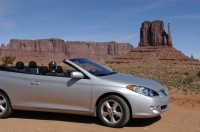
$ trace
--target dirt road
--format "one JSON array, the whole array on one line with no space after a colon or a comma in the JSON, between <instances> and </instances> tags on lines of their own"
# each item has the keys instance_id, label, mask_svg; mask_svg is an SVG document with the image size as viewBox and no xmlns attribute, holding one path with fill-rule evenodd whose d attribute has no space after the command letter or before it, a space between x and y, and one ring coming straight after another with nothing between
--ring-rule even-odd
<instances>
[{"instance_id":1,"label":"dirt road","mask_svg":"<svg viewBox=\"0 0 200 132\"><path fill-rule=\"evenodd\" d=\"M16 111L10 118L6 119L0 119L0 132L58 132L62 132L73 131L77 132L82 131L104 131L108 132L117 131L135 131L133 132L141 131L156 132L154 131L171 132L200 132L200 99L198 95L195 99L188 98L177 96L176 98L175 96L171 98L170 106L170 110L158 117L149 119L132 119L124 128L120 128L116 129L103 126L96 118L92 117L82 116L63 114L50 113L36 112L20 111Z\"/></svg>"}]
</instances>

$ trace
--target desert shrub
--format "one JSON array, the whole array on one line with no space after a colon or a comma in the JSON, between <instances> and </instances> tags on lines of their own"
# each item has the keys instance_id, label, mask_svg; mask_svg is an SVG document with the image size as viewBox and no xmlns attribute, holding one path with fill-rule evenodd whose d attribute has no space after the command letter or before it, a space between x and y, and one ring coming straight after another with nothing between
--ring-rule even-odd
<instances>
[{"instance_id":1,"label":"desert shrub","mask_svg":"<svg viewBox=\"0 0 200 132\"><path fill-rule=\"evenodd\" d=\"M184 75L189 75L189 72L184 72Z\"/></svg>"},{"instance_id":2,"label":"desert shrub","mask_svg":"<svg viewBox=\"0 0 200 132\"><path fill-rule=\"evenodd\" d=\"M184 78L183 83L187 84L193 82L194 81L193 76L186 76L188 77Z\"/></svg>"},{"instance_id":3,"label":"desert shrub","mask_svg":"<svg viewBox=\"0 0 200 132\"><path fill-rule=\"evenodd\" d=\"M175 71L174 74L179 74L179 72L177 71Z\"/></svg>"},{"instance_id":4,"label":"desert shrub","mask_svg":"<svg viewBox=\"0 0 200 132\"><path fill-rule=\"evenodd\" d=\"M197 76L200 77L200 71L198 71Z\"/></svg>"},{"instance_id":5,"label":"desert shrub","mask_svg":"<svg viewBox=\"0 0 200 132\"><path fill-rule=\"evenodd\" d=\"M1 58L2 64L2 65L7 66L9 64L11 64L12 65L16 58L16 57L11 55L7 55Z\"/></svg>"},{"instance_id":6,"label":"desert shrub","mask_svg":"<svg viewBox=\"0 0 200 132\"><path fill-rule=\"evenodd\" d=\"M185 95L186 94L188 93L188 89L184 88L185 89L182 89Z\"/></svg>"}]
</instances>

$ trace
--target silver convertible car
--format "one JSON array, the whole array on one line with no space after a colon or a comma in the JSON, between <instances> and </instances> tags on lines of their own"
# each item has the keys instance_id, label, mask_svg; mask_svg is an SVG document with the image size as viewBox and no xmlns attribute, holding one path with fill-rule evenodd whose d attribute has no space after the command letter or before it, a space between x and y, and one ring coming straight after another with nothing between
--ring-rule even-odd
<instances>
[{"instance_id":1,"label":"silver convertible car","mask_svg":"<svg viewBox=\"0 0 200 132\"><path fill-rule=\"evenodd\" d=\"M169 97L162 85L153 80L132 75L114 72L110 69L92 60L84 58L74 58L70 59L65 59L63 66L56 66L56 74L49 74L49 68L46 66L37 66L36 62L32 61L25 67L23 62L17 62L15 66L0 66L0 118L6 118L11 114L13 110L30 110L37 111L58 112L93 116L97 116L104 125L112 127L123 127L128 122L130 118L148 118L157 116L169 109Z\"/></svg>"}]
</instances>

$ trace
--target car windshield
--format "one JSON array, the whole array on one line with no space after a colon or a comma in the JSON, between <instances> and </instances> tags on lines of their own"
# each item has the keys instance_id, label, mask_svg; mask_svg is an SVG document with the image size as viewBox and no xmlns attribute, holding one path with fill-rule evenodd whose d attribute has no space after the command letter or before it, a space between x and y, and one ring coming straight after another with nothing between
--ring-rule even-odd
<instances>
[{"instance_id":1,"label":"car windshield","mask_svg":"<svg viewBox=\"0 0 200 132\"><path fill-rule=\"evenodd\" d=\"M84 69L90 73L96 76L104 76L114 74L117 72L114 72L110 69L96 62L89 59L83 58L74 58L76 59L71 59L69 60L73 62Z\"/></svg>"}]
</instances>

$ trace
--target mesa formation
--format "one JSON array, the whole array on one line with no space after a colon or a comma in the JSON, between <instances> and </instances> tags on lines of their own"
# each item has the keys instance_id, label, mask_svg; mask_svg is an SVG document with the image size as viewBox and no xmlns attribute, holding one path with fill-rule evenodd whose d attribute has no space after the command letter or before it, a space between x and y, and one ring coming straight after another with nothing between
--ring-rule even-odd
<instances>
[{"instance_id":1,"label":"mesa formation","mask_svg":"<svg viewBox=\"0 0 200 132\"><path fill-rule=\"evenodd\" d=\"M52 60L61 61L66 58L77 57L85 57L97 60L102 60L108 63L150 63L166 63L175 64L179 63L188 64L199 64L199 61L191 58L185 55L173 47L171 30L168 22L168 29L167 33L164 29L164 22L156 20L151 22L149 21L144 21L141 26L140 33L140 41L138 47L134 48L130 43L118 43L114 41L108 42L95 42L73 41L65 41L61 39L57 38L43 39L31 40L27 40L11 39L9 44L5 45L2 44L0 48L0 57L7 55L13 55L17 57L17 60L27 61L33 60L37 61L48 62Z\"/></svg>"}]
</instances>

